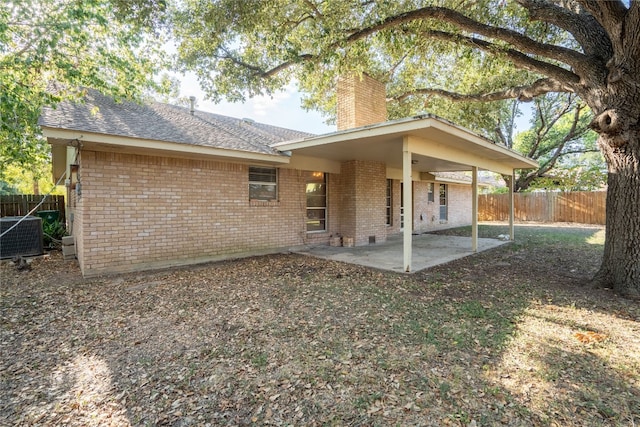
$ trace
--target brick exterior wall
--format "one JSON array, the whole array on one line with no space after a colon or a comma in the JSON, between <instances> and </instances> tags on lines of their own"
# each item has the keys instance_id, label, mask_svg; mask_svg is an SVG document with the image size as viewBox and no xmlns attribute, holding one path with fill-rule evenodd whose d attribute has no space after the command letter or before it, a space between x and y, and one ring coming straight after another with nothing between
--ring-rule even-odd
<instances>
[{"instance_id":1,"label":"brick exterior wall","mask_svg":"<svg viewBox=\"0 0 640 427\"><path fill-rule=\"evenodd\" d=\"M448 184L448 195L449 199L448 220L441 223L439 217L439 183L434 183L434 202L428 202L428 181L413 181L413 216L414 232L424 232L467 225L471 224L471 187L467 185ZM401 230L400 226L401 180L392 180L392 225L387 227L387 235L398 234Z\"/></svg>"},{"instance_id":2,"label":"brick exterior wall","mask_svg":"<svg viewBox=\"0 0 640 427\"><path fill-rule=\"evenodd\" d=\"M249 201L248 182L248 165L232 163L98 152L83 150L80 156L81 197L70 200L78 261L85 276L133 271L187 264L226 258L235 254L259 253L304 244L327 244L331 235L354 237L356 245L368 245L370 236L374 236L376 243L385 242L387 234L400 232L400 181L392 180L392 226L386 226L386 166L380 162L351 161L343 163L341 174L327 174L327 231L307 234L305 185L308 172L278 168L278 201ZM435 184L435 203L427 203L427 182L414 182L414 225L417 232L470 224L471 187L449 184L449 221L443 224L439 222L438 188Z\"/></svg>"},{"instance_id":3,"label":"brick exterior wall","mask_svg":"<svg viewBox=\"0 0 640 427\"><path fill-rule=\"evenodd\" d=\"M74 227L78 243L79 261L84 275L131 271L205 261L224 255L285 247L304 243L306 232L305 228L306 206L304 189L305 177L303 171L279 169L278 184L279 201L269 202L249 201L248 188L248 165L136 155L83 151L80 158L82 194L77 204Z\"/></svg>"},{"instance_id":4,"label":"brick exterior wall","mask_svg":"<svg viewBox=\"0 0 640 427\"><path fill-rule=\"evenodd\" d=\"M413 222L415 231L421 232L449 228L467 225L471 224L472 215L471 210L471 185L465 185L447 184L448 200L448 217L447 221L440 222L439 187L440 183L434 183L434 202L428 202L428 183L423 181L414 182L414 215Z\"/></svg>"},{"instance_id":5,"label":"brick exterior wall","mask_svg":"<svg viewBox=\"0 0 640 427\"><path fill-rule=\"evenodd\" d=\"M336 91L337 91L337 130L343 130L360 127L372 124L381 123L387 120L386 99L386 90L384 84L372 78L365 74L360 75L353 73L346 76L341 76L338 80Z\"/></svg>"},{"instance_id":6,"label":"brick exterior wall","mask_svg":"<svg viewBox=\"0 0 640 427\"><path fill-rule=\"evenodd\" d=\"M356 246L370 244L370 237L374 237L376 243L386 241L387 227L385 223L386 195L386 167L384 163L363 161L348 161L341 165L339 193L339 207L340 235L347 237L353 237Z\"/></svg>"}]
</instances>

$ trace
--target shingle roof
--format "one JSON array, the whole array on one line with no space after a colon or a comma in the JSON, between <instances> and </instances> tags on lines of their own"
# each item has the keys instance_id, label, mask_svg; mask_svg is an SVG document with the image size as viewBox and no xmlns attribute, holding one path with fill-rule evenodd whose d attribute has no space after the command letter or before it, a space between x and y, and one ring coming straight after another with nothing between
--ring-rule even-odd
<instances>
[{"instance_id":1,"label":"shingle roof","mask_svg":"<svg viewBox=\"0 0 640 427\"><path fill-rule=\"evenodd\" d=\"M271 145L281 142L313 136L311 134L255 122L251 120L234 118L196 110L192 116L188 108L159 103L139 104L127 101L118 102L89 88L83 102L62 102L55 108L45 108L38 122L42 126L58 129L79 131L110 135L236 150L265 154L280 154Z\"/></svg>"}]
</instances>

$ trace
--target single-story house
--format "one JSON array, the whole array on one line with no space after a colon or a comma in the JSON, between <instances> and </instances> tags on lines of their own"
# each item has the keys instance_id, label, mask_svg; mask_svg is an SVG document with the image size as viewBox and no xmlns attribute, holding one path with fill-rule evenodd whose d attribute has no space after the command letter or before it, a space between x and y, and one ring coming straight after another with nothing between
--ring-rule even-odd
<instances>
[{"instance_id":1,"label":"single-story house","mask_svg":"<svg viewBox=\"0 0 640 427\"><path fill-rule=\"evenodd\" d=\"M487 170L512 176L515 168L534 168L537 162L431 114L387 122L384 85L365 75L343 78L338 85L337 132L321 135L313 135L263 124L160 103L142 104L118 102L89 89L83 103L66 102L43 112L39 123L52 149L54 177L67 174L69 217L78 262L85 276L142 270L194 263L303 245L329 244L331 237L341 236L344 241L364 246L385 241L390 234L404 232L404 271L411 271L411 233L474 224L473 250L477 242L477 170ZM470 171L470 182L447 172Z\"/></svg>"}]
</instances>

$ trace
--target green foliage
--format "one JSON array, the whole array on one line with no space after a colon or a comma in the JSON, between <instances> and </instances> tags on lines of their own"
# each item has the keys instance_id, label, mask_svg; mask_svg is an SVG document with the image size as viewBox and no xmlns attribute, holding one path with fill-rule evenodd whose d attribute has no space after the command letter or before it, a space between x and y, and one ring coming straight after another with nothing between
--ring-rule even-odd
<instances>
[{"instance_id":1,"label":"green foliage","mask_svg":"<svg viewBox=\"0 0 640 427\"><path fill-rule=\"evenodd\" d=\"M531 128L516 135L512 147L522 154L538 161L540 165L537 170L519 172L516 182L516 191L522 191L529 189L558 189L572 191L601 189L606 184L606 165L596 143L597 134L588 128L593 115L575 95L557 94L548 94L535 100L535 109L531 121Z\"/></svg>"},{"instance_id":2,"label":"green foliage","mask_svg":"<svg viewBox=\"0 0 640 427\"><path fill-rule=\"evenodd\" d=\"M0 180L0 195L12 195L19 194L17 189L10 184L2 180Z\"/></svg>"},{"instance_id":3,"label":"green foliage","mask_svg":"<svg viewBox=\"0 0 640 427\"><path fill-rule=\"evenodd\" d=\"M40 110L46 106L55 106L60 100L81 95L80 87L92 87L119 98L134 98L140 96L144 88L152 86L155 70L164 66L158 51L160 39L147 35L142 17L139 25L129 18L124 22L118 19L123 9L113 7L109 0L24 0L0 4L0 142L0 164L3 168L8 164L30 165L47 161L48 150L37 125Z\"/></svg>"},{"instance_id":4,"label":"green foliage","mask_svg":"<svg viewBox=\"0 0 640 427\"><path fill-rule=\"evenodd\" d=\"M64 195L65 191L64 187L60 185L55 187L52 177L50 164L46 161L42 161L28 166L24 166L17 164L10 164L0 171L0 180L2 180L19 194L34 194L37 187L39 194L45 194L50 193Z\"/></svg>"},{"instance_id":5,"label":"green foliage","mask_svg":"<svg viewBox=\"0 0 640 427\"><path fill-rule=\"evenodd\" d=\"M548 176L536 178L531 184L529 190L544 189L553 189L565 191L592 191L601 190L605 188L607 181L607 173L605 164L601 154L597 153L585 153L580 156L576 156L576 160L568 164L559 166L553 169Z\"/></svg>"},{"instance_id":6,"label":"green foliage","mask_svg":"<svg viewBox=\"0 0 640 427\"><path fill-rule=\"evenodd\" d=\"M270 94L284 87L294 77L304 94L303 107L322 111L332 122L335 111L335 86L338 76L347 72L365 72L386 83L389 97L389 119L405 117L429 111L488 136L494 136L496 125L509 110L507 103L455 103L441 97L416 94L417 89L437 88L460 93L484 93L528 83L540 76L517 67L500 53L491 55L481 51L472 43L431 37L436 31L445 32L453 37L470 35L443 21L434 18L404 22L399 25L390 25L357 38L359 30L409 11L432 5L448 7L478 21L519 31L541 42L571 45L573 39L557 29L530 20L525 10L510 2L491 0L464 2L450 0L377 2L355 0L341 1L273 0L268 2L255 0L246 1L224 0L209 2L198 0L185 0L175 4L172 10L172 24L178 44L179 61L183 69L195 72L202 87L211 99L241 100L260 94ZM495 46L499 49L507 48L508 44L498 41Z\"/></svg>"},{"instance_id":7,"label":"green foliage","mask_svg":"<svg viewBox=\"0 0 640 427\"><path fill-rule=\"evenodd\" d=\"M68 235L66 228L64 224L57 220L52 222L42 221L43 233L43 239L45 246L49 247L55 244L65 236Z\"/></svg>"},{"instance_id":8,"label":"green foliage","mask_svg":"<svg viewBox=\"0 0 640 427\"><path fill-rule=\"evenodd\" d=\"M505 194L509 192L509 188L507 187L495 187L491 193L494 194Z\"/></svg>"}]
</instances>

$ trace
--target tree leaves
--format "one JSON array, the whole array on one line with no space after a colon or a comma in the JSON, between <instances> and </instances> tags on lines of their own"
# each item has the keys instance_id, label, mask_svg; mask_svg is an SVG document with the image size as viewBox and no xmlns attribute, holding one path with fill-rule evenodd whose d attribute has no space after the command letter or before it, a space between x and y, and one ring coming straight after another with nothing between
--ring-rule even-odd
<instances>
[{"instance_id":1,"label":"tree leaves","mask_svg":"<svg viewBox=\"0 0 640 427\"><path fill-rule=\"evenodd\" d=\"M391 119L411 116L427 110L488 136L492 136L503 105L482 103L456 104L442 98L418 95L397 100L398 95L424 88L437 88L459 93L477 93L490 92L532 82L539 74L516 68L511 59L498 53L494 55L478 52L477 45L432 36L436 33L469 37L479 31L462 31L459 23L474 20L481 25L506 28L492 41L495 49L505 52L512 47L499 39L509 31L518 32L533 45L554 45L558 48L574 46L567 34L540 22L532 21L524 9L511 2L478 1L474 2L435 1L442 9L420 2L364 2L360 1L328 2L304 1L241 2L225 1L205 3L194 0L177 4L172 24L179 43L179 57L185 68L196 72L208 96L214 99L242 100L246 96L272 92L284 86L290 78L295 77L305 95L304 107L318 109L331 118L335 113L334 89L337 76L348 71L365 72L386 83L390 99L389 114ZM415 13L416 19L404 19Z\"/></svg>"},{"instance_id":2,"label":"tree leaves","mask_svg":"<svg viewBox=\"0 0 640 427\"><path fill-rule=\"evenodd\" d=\"M20 165L35 164L48 158L48 148L41 137L37 121L43 106L55 106L61 99L77 96L79 86L92 87L117 97L135 98L140 96L145 88L152 86L155 71L164 64L158 54L159 43L142 33L139 26L118 21L112 12L111 3L106 0L77 1L69 0L50 0L44 1L25 0L18 2L4 3L0 8L0 128L0 166L15 163ZM51 83L57 83L56 92L52 91Z\"/></svg>"}]
</instances>

